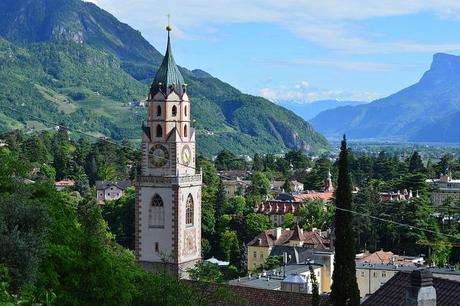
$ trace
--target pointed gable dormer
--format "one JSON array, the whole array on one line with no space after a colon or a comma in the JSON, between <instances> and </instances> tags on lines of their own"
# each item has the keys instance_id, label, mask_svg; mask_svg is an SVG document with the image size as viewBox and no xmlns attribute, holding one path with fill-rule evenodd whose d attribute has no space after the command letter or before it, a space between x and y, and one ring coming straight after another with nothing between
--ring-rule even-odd
<instances>
[{"instance_id":1,"label":"pointed gable dormer","mask_svg":"<svg viewBox=\"0 0 460 306\"><path fill-rule=\"evenodd\" d=\"M172 52L171 47L170 37L171 27L169 26L165 28L168 31L167 46L166 52L160 67L157 72L155 76L154 80L151 86L150 93L151 97L155 96L159 92L163 93L167 97L171 92L175 92L180 98L185 92L185 87L186 85L182 75L178 67L175 62Z\"/></svg>"}]
</instances>

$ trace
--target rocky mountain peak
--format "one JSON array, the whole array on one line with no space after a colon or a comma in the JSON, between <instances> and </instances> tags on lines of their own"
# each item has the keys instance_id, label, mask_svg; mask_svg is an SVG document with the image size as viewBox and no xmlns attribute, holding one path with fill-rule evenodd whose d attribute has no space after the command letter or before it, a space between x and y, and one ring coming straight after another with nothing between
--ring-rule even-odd
<instances>
[{"instance_id":1,"label":"rocky mountain peak","mask_svg":"<svg viewBox=\"0 0 460 306\"><path fill-rule=\"evenodd\" d=\"M440 84L445 82L460 81L460 56L452 55L444 53L437 53L433 55L433 60L430 68L423 76L420 83L430 83L434 85L436 84Z\"/></svg>"}]
</instances>

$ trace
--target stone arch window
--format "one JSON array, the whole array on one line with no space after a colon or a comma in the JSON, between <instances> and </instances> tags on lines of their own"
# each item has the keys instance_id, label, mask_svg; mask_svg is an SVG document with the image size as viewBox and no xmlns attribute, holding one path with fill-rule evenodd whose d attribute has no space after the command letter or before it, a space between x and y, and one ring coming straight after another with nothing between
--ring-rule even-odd
<instances>
[{"instance_id":1,"label":"stone arch window","mask_svg":"<svg viewBox=\"0 0 460 306\"><path fill-rule=\"evenodd\" d=\"M189 194L187 199L186 206L186 225L188 226L192 226L194 222L194 205L193 198L191 194Z\"/></svg>"},{"instance_id":2,"label":"stone arch window","mask_svg":"<svg viewBox=\"0 0 460 306\"><path fill-rule=\"evenodd\" d=\"M174 105L172 108L172 116L175 117L177 113L177 107Z\"/></svg>"},{"instance_id":3,"label":"stone arch window","mask_svg":"<svg viewBox=\"0 0 460 306\"><path fill-rule=\"evenodd\" d=\"M187 116L187 105L185 105L184 108L184 115Z\"/></svg>"},{"instance_id":4,"label":"stone arch window","mask_svg":"<svg viewBox=\"0 0 460 306\"><path fill-rule=\"evenodd\" d=\"M184 125L184 137L187 137L187 125Z\"/></svg>"},{"instance_id":5,"label":"stone arch window","mask_svg":"<svg viewBox=\"0 0 460 306\"><path fill-rule=\"evenodd\" d=\"M161 116L162 110L161 111L161 107L159 104L157 107L157 115L158 117Z\"/></svg>"},{"instance_id":6,"label":"stone arch window","mask_svg":"<svg viewBox=\"0 0 460 306\"><path fill-rule=\"evenodd\" d=\"M162 137L162 129L161 125L157 125L156 130L156 137Z\"/></svg>"},{"instance_id":7,"label":"stone arch window","mask_svg":"<svg viewBox=\"0 0 460 306\"><path fill-rule=\"evenodd\" d=\"M165 217L164 208L164 204L162 198L157 194L155 194L152 199L152 200L149 211L149 227L154 228L163 228L164 226L164 215Z\"/></svg>"}]
</instances>

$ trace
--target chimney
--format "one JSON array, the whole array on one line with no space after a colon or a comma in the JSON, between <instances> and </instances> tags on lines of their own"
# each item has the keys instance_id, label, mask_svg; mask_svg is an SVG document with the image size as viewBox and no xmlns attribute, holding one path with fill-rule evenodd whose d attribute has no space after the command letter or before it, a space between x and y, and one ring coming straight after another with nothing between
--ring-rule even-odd
<instances>
[{"instance_id":1,"label":"chimney","mask_svg":"<svg viewBox=\"0 0 460 306\"><path fill-rule=\"evenodd\" d=\"M282 227L278 227L277 226L276 231L275 235L277 241L280 237L282 233Z\"/></svg>"},{"instance_id":2,"label":"chimney","mask_svg":"<svg viewBox=\"0 0 460 306\"><path fill-rule=\"evenodd\" d=\"M406 290L406 301L405 306L436 306L436 292L433 286L433 279L431 271L427 269L418 269L411 272L410 277L410 286Z\"/></svg>"}]
</instances>

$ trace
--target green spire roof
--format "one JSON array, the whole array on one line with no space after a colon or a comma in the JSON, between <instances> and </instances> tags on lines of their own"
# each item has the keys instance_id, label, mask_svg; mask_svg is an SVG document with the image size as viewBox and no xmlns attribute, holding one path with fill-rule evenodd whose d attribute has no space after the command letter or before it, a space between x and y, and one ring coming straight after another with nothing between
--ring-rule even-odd
<instances>
[{"instance_id":1,"label":"green spire roof","mask_svg":"<svg viewBox=\"0 0 460 306\"><path fill-rule=\"evenodd\" d=\"M183 77L180 72L175 62L174 58L172 54L170 40L170 29L168 26L168 34L167 47L165 55L161 65L156 75L152 84L151 91L152 94L156 94L160 90L167 95L171 92L174 91L180 95L182 95L184 91L183 86L185 83Z\"/></svg>"}]
</instances>

